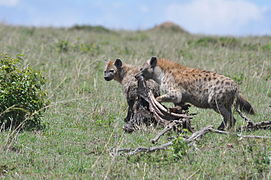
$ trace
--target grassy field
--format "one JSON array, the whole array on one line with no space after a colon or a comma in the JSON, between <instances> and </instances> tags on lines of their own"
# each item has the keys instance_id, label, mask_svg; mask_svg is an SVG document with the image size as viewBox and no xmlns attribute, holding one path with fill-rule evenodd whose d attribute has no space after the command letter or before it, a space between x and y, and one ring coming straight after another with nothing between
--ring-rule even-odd
<instances>
[{"instance_id":1,"label":"grassy field","mask_svg":"<svg viewBox=\"0 0 271 180\"><path fill-rule=\"evenodd\" d=\"M240 38L193 35L176 31L110 31L100 28L80 28L69 29L18 27L0 25L0 52L8 54L15 58L17 54L23 54L23 63L41 71L47 80L46 88L51 102L50 108L45 112L42 120L47 127L40 131L24 131L11 136L12 132L6 131L0 133L0 178L9 179L271 179L271 139L249 139L213 134L206 135L197 145L198 150L191 148L183 149L187 154L178 159L174 158L172 150L132 156L122 156L112 157L109 152L112 148L125 147L152 146L149 140L156 135L159 129L143 129L130 134L124 133L122 129L127 107L120 85L116 82L106 82L103 78L104 60L119 58L128 63L140 65L152 56L164 57L176 61L185 65L217 72L228 76L239 82L242 93L256 109L257 115L249 117L256 122L270 120L271 107L271 37L244 37ZM207 125L212 125L217 128L221 121L221 116L210 110L205 110L192 107L191 112L198 113L193 120L192 125L198 130ZM260 130L246 134L271 136L271 130ZM245 125L244 121L235 113L237 120L237 126ZM160 143L166 142L168 135L161 139Z\"/></svg>"}]
</instances>

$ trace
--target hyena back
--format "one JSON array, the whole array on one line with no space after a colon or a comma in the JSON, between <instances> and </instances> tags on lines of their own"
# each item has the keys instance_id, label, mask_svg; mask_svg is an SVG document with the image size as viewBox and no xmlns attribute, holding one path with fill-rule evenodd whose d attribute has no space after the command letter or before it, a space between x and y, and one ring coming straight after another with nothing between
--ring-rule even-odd
<instances>
[{"instance_id":1,"label":"hyena back","mask_svg":"<svg viewBox=\"0 0 271 180\"><path fill-rule=\"evenodd\" d=\"M143 65L141 69L141 72L146 79L152 79L156 81L160 86L161 91L166 93L156 98L160 102L172 102L176 104L182 104L189 103L197 107L204 108L210 108L214 110L223 116L223 120L221 124L218 129L224 130L226 126L230 128L234 125L236 121L232 113L232 107L235 102L237 107L238 107L242 110L251 114L254 114L254 111L252 107L249 102L244 99L240 94L238 89L238 85L231 79L220 74L208 71L192 68L187 67L165 59L160 59L153 57Z\"/></svg>"}]
</instances>

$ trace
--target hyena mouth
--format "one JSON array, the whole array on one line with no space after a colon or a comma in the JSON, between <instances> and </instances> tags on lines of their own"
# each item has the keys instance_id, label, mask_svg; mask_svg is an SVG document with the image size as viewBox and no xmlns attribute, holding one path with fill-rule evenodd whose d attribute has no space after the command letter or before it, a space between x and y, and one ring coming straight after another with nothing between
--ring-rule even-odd
<instances>
[{"instance_id":1,"label":"hyena mouth","mask_svg":"<svg viewBox=\"0 0 271 180\"><path fill-rule=\"evenodd\" d=\"M144 76L143 73L140 71L139 73L135 75L136 80L137 79L141 76L145 77Z\"/></svg>"},{"instance_id":2,"label":"hyena mouth","mask_svg":"<svg viewBox=\"0 0 271 180\"><path fill-rule=\"evenodd\" d=\"M103 78L107 81L110 81L112 79L109 77L105 77Z\"/></svg>"}]
</instances>

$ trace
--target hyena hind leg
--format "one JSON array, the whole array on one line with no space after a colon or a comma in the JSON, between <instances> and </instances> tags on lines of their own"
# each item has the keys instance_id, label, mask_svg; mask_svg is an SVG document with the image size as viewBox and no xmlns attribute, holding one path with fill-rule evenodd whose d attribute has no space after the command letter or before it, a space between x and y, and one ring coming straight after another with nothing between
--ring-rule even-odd
<instances>
[{"instance_id":1,"label":"hyena hind leg","mask_svg":"<svg viewBox=\"0 0 271 180\"><path fill-rule=\"evenodd\" d=\"M217 128L220 130L224 130L226 126L229 129L235 125L236 120L233 116L231 108L227 108L223 105L221 105L214 109L215 111L223 116L223 120L219 127Z\"/></svg>"}]
</instances>

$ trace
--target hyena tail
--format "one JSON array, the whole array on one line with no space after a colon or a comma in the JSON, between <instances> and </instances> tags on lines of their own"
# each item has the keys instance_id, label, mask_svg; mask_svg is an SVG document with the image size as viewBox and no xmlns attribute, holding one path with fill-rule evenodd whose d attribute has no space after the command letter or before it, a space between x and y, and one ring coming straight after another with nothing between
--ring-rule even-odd
<instances>
[{"instance_id":1,"label":"hyena tail","mask_svg":"<svg viewBox=\"0 0 271 180\"><path fill-rule=\"evenodd\" d=\"M237 94L236 104L236 108L238 108L242 111L247 113L250 114L254 115L255 113L255 112L251 104L246 100L239 94Z\"/></svg>"}]
</instances>

